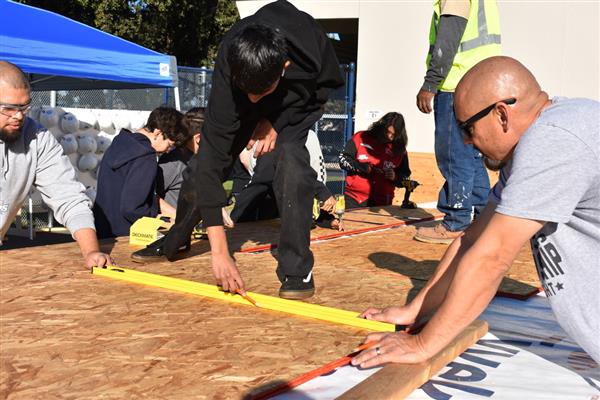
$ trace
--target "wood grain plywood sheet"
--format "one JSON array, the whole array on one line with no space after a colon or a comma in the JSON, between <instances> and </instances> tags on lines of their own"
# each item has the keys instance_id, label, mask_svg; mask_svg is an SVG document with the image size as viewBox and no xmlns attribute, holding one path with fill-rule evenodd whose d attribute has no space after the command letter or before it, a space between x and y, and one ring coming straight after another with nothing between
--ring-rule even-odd
<instances>
[{"instance_id":1,"label":"wood grain plywood sheet","mask_svg":"<svg viewBox=\"0 0 600 400\"><path fill-rule=\"evenodd\" d=\"M292 378L345 354L362 340L367 332L351 328L276 313L167 291L95 277L82 267L79 252L75 243L3 252L0 273L0 348L0 397L13 399L92 398L140 398L232 399L241 397L251 389ZM380 276L365 277L360 265L343 266L317 254L315 269L317 295L310 301L329 306L359 311L371 304L377 293L382 292L385 301L398 300L398 294L413 290L410 280L390 281ZM272 253L238 255L237 259L249 289L275 296L280 285L275 275L276 260ZM149 272L213 283L208 255L193 257L171 263L159 263L135 267ZM125 241L110 243L115 256L128 254L130 250Z\"/></svg>"},{"instance_id":2,"label":"wood grain plywood sheet","mask_svg":"<svg viewBox=\"0 0 600 400\"><path fill-rule=\"evenodd\" d=\"M30 399L75 398L157 398L224 399L239 398L250 390L293 378L345 354L363 339L366 331L265 311L258 312L251 306L242 306L94 277L82 267L81 255L75 243L42 247L3 251L0 258L0 398ZM404 227L332 240L314 246L316 295L309 302L360 312L367 307L403 304L421 289L446 247L412 241L414 228ZM208 283L214 282L208 254L192 250L192 256L173 262L138 265L130 262L129 255L133 248L123 239L104 242L103 248L124 266L149 272ZM275 275L277 251L271 253L235 255L248 289L275 297L280 285ZM538 282L528 249L523 251L507 277L520 282ZM367 214L370 221L398 217L381 208Z\"/></svg>"},{"instance_id":3,"label":"wood grain plywood sheet","mask_svg":"<svg viewBox=\"0 0 600 400\"><path fill-rule=\"evenodd\" d=\"M391 225L397 225L402 223L430 218L441 214L432 210L417 209L413 210L403 209L397 206L389 206L366 209L348 210L343 217L345 228L344 234L349 235L356 231L370 229L374 230ZM280 220L276 220L241 223L234 228L227 231L227 236L231 251L248 251L259 246L277 244L279 237ZM319 227L311 229L311 241L316 239L340 233L335 230ZM201 245L207 246L207 242Z\"/></svg>"},{"instance_id":4,"label":"wood grain plywood sheet","mask_svg":"<svg viewBox=\"0 0 600 400\"><path fill-rule=\"evenodd\" d=\"M345 232L319 227L311 229L311 240L315 241L322 238L340 235L350 235L358 231L373 230L400 225L406 222L411 223L425 219L430 219L441 214L435 210L421 209L403 209L398 206L387 206L365 209L348 210L344 215ZM226 229L229 247L231 252L263 251L268 250L271 245L277 245L279 238L280 223L279 219L239 223L232 229ZM199 255L211 251L206 239L192 242L191 255ZM131 251L138 250L144 246L131 246Z\"/></svg>"},{"instance_id":5,"label":"wood grain plywood sheet","mask_svg":"<svg viewBox=\"0 0 600 400\"><path fill-rule=\"evenodd\" d=\"M360 265L368 276L372 274L386 276L392 279L409 279L413 281L428 281L447 248L447 245L432 244L419 242L412 239L415 233L416 227L403 227L396 229L350 237L334 241L326 242L312 248L315 254L329 254L333 258L342 254L345 265ZM520 251L517 258L503 280L499 289L500 292L526 297L536 292L540 284L532 256L530 247L526 245Z\"/></svg>"}]
</instances>

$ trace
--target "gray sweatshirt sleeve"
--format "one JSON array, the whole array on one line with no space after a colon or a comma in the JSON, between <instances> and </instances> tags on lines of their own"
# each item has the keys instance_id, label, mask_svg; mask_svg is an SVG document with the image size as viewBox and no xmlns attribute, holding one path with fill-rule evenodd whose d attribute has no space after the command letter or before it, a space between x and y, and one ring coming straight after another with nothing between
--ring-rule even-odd
<instances>
[{"instance_id":1,"label":"gray sweatshirt sleeve","mask_svg":"<svg viewBox=\"0 0 600 400\"><path fill-rule=\"evenodd\" d=\"M459 16L451 15L442 15L440 19L436 41L432 50L432 56L430 60L427 72L421 89L433 93L437 93L439 84L445 79L451 69L454 58L458 50L462 36L467 24L467 19Z\"/></svg>"},{"instance_id":2,"label":"gray sweatshirt sleeve","mask_svg":"<svg viewBox=\"0 0 600 400\"><path fill-rule=\"evenodd\" d=\"M37 167L34 185L41 194L43 200L53 211L58 222L62 224L73 234L80 229L85 228L95 229L90 199L85 195L85 187L76 178L76 173L67 156L63 155L63 151L61 146L48 130L37 133Z\"/></svg>"}]
</instances>

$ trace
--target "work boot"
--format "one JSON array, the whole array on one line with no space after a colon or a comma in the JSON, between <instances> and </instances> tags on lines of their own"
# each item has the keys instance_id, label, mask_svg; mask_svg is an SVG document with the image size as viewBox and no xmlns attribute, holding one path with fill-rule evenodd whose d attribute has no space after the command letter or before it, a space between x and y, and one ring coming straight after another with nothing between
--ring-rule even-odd
<instances>
[{"instance_id":1,"label":"work boot","mask_svg":"<svg viewBox=\"0 0 600 400\"><path fill-rule=\"evenodd\" d=\"M143 263L149 263L154 262L163 261L167 260L166 255L164 253L164 248L163 246L167 236L165 236L148 245L143 249L137 251L131 254L131 258L134 262ZM190 241L189 243L183 245L178 249L178 253L186 252L190 250L191 246Z\"/></svg>"},{"instance_id":2,"label":"work boot","mask_svg":"<svg viewBox=\"0 0 600 400\"><path fill-rule=\"evenodd\" d=\"M442 244L451 244L454 240L462 235L463 231L451 231L446 228L443 223L439 223L432 227L419 227L414 237L415 240L427 243Z\"/></svg>"},{"instance_id":3,"label":"work boot","mask_svg":"<svg viewBox=\"0 0 600 400\"><path fill-rule=\"evenodd\" d=\"M279 293L279 297L286 299L298 300L302 299L306 299L312 297L314 293L315 289L314 282L311 271L306 277L306 278L294 276L286 276L284 281L281 286Z\"/></svg>"}]
</instances>

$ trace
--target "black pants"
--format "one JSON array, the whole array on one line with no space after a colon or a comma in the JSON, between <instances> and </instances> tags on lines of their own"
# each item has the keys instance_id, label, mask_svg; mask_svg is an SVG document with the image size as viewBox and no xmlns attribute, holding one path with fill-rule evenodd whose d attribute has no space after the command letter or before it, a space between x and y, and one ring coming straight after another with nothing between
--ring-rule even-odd
<instances>
[{"instance_id":1,"label":"black pants","mask_svg":"<svg viewBox=\"0 0 600 400\"><path fill-rule=\"evenodd\" d=\"M235 196L235 205L230 216L234 223L241 222L247 222L273 219L278 218L279 214L277 206L276 199L271 181L271 184L259 184L251 183Z\"/></svg>"},{"instance_id":2,"label":"black pants","mask_svg":"<svg viewBox=\"0 0 600 400\"><path fill-rule=\"evenodd\" d=\"M310 250L310 233L312 222L312 210L316 173L310 165L309 153L305 146L306 135L301 142L282 143L279 147L279 153L277 157L273 187L281 221L281 226L278 250L279 255L277 273L281 282L286 276L295 276L306 277L312 269L314 262L313 254Z\"/></svg>"},{"instance_id":3,"label":"black pants","mask_svg":"<svg viewBox=\"0 0 600 400\"><path fill-rule=\"evenodd\" d=\"M249 176L248 180L243 187L236 190L235 197L235 206L232 211L230 216L233 222L246 222L278 218L279 214L274 191L274 181L278 152L270 152L258 158L252 177ZM234 179L234 187L236 182Z\"/></svg>"},{"instance_id":4,"label":"black pants","mask_svg":"<svg viewBox=\"0 0 600 400\"><path fill-rule=\"evenodd\" d=\"M364 202L360 203L352 197L346 194L345 197L345 209L348 210L356 208L366 207L370 206L369 203L369 199L365 200Z\"/></svg>"},{"instance_id":5,"label":"black pants","mask_svg":"<svg viewBox=\"0 0 600 400\"><path fill-rule=\"evenodd\" d=\"M281 227L278 248L278 260L277 275L281 282L288 276L306 277L313 268L314 258L310 248L310 231L312 223L312 209L316 172L311 168L309 154L305 147L307 128L303 134L291 135L279 134L274 152L263 157L273 157L272 167L260 173L261 181L271 181L281 221ZM201 219L198 198L203 191L194 186L193 174L183 181L177 205L176 222L166 237L163 250L168 259L174 259L179 247L188 242L194 227Z\"/></svg>"}]
</instances>

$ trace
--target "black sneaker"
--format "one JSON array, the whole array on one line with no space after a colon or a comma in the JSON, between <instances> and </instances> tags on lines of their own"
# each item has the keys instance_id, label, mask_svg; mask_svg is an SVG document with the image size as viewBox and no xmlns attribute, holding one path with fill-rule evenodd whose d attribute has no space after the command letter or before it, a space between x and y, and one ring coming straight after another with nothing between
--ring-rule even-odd
<instances>
[{"instance_id":1,"label":"black sneaker","mask_svg":"<svg viewBox=\"0 0 600 400\"><path fill-rule=\"evenodd\" d=\"M292 299L294 300L310 298L314 293L315 289L312 271L305 278L294 276L286 276L285 280L282 284L279 293L279 297L286 299Z\"/></svg>"},{"instance_id":2,"label":"black sneaker","mask_svg":"<svg viewBox=\"0 0 600 400\"><path fill-rule=\"evenodd\" d=\"M135 262L142 263L146 263L162 261L167 260L163 250L163 245L167 237L165 236L148 245L145 248L132 253L130 258ZM190 241L188 243L182 246L178 249L178 253L190 251L191 247Z\"/></svg>"}]
</instances>

